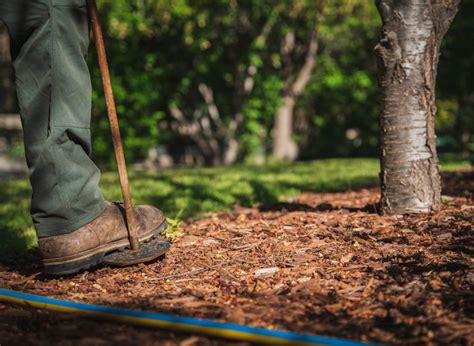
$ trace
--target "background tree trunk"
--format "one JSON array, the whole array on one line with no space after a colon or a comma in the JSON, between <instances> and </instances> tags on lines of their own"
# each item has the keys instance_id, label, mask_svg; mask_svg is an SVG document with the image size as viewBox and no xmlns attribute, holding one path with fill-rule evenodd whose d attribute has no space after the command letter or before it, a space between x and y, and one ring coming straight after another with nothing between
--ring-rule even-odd
<instances>
[{"instance_id":1,"label":"background tree trunk","mask_svg":"<svg viewBox=\"0 0 474 346\"><path fill-rule=\"evenodd\" d=\"M381 147L381 187L382 191L381 202L383 213L395 214L429 212L439 207L440 203L441 187L436 146L434 118L436 112L435 101L435 84L440 45L443 37L450 25L457 11L459 0L375 0L383 22L383 31L381 40L375 48L379 59L379 80L382 96L382 109L380 117Z\"/></svg>"},{"instance_id":2,"label":"background tree trunk","mask_svg":"<svg viewBox=\"0 0 474 346\"><path fill-rule=\"evenodd\" d=\"M16 109L16 98L12 66L10 58L9 43L9 36L5 26L0 23L0 113L13 113Z\"/></svg>"},{"instance_id":3,"label":"background tree trunk","mask_svg":"<svg viewBox=\"0 0 474 346\"><path fill-rule=\"evenodd\" d=\"M277 111L275 116L273 146L273 156L278 159L292 161L296 159L298 154L298 149L297 145L293 140L293 115L296 97L288 95L283 98L283 102Z\"/></svg>"},{"instance_id":4,"label":"background tree trunk","mask_svg":"<svg viewBox=\"0 0 474 346\"><path fill-rule=\"evenodd\" d=\"M293 59L291 55L295 48L295 36L293 32L289 32L284 38L282 42L281 55L285 65L285 72L286 76L285 85L283 89L283 101L275 116L273 131L273 144L272 155L277 159L294 161L298 155L298 146L293 140L293 115L296 102L298 98L303 92L311 79L316 62L316 58L318 47L318 37L316 32L311 32L305 59L304 63L295 79L293 75Z\"/></svg>"}]
</instances>

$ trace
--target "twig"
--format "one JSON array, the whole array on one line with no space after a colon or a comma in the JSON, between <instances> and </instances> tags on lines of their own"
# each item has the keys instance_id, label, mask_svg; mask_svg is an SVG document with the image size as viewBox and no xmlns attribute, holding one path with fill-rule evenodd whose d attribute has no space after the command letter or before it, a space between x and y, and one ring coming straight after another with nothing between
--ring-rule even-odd
<instances>
[{"instance_id":1,"label":"twig","mask_svg":"<svg viewBox=\"0 0 474 346\"><path fill-rule=\"evenodd\" d=\"M21 289L21 291L24 291L30 282L36 278L37 276L41 274L41 272L38 272L34 274L29 276L23 280L17 283L17 285L23 285Z\"/></svg>"},{"instance_id":2,"label":"twig","mask_svg":"<svg viewBox=\"0 0 474 346\"><path fill-rule=\"evenodd\" d=\"M228 250L247 250L255 247L261 244L262 242L263 241L258 241L251 244L247 244L233 247Z\"/></svg>"},{"instance_id":3,"label":"twig","mask_svg":"<svg viewBox=\"0 0 474 346\"><path fill-rule=\"evenodd\" d=\"M365 264L361 264L359 265L354 265L347 267L337 267L329 268L325 271L328 273L330 273L338 271L346 271L350 270L367 268L369 266Z\"/></svg>"},{"instance_id":4,"label":"twig","mask_svg":"<svg viewBox=\"0 0 474 346\"><path fill-rule=\"evenodd\" d=\"M232 259L237 262L238 262L246 264L258 264L261 262L256 261L252 261L236 258ZM263 260L267 258L255 258L258 260L263 259Z\"/></svg>"},{"instance_id":5,"label":"twig","mask_svg":"<svg viewBox=\"0 0 474 346\"><path fill-rule=\"evenodd\" d=\"M161 277L149 279L141 281L142 282L159 281L164 280L172 278L177 278L186 276L195 275L203 272L209 270L215 269L231 263L235 261L233 260L227 260L212 266L204 267L193 270L187 272L175 274L173 274Z\"/></svg>"}]
</instances>

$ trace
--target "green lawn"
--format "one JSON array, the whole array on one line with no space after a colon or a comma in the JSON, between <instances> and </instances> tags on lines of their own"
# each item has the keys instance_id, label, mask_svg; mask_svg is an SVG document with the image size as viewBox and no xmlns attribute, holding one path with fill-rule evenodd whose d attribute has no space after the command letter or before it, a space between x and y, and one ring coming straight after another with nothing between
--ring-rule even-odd
<instances>
[{"instance_id":1,"label":"green lawn","mask_svg":"<svg viewBox=\"0 0 474 346\"><path fill-rule=\"evenodd\" d=\"M134 202L138 204L151 204L159 207L171 218L179 217L184 218L212 212L229 210L234 205L248 206L273 203L305 191L323 192L344 190L377 183L379 164L377 159L332 159L290 164L274 164L263 166L238 166L229 168L179 169L168 170L158 173L132 173L130 177ZM26 179L20 180L5 180L0 182L0 257L19 255L36 245L36 238L29 214L29 198L31 191ZM101 184L105 197L109 200L121 200L117 174L113 173L104 173ZM453 170L468 167L468 162L448 157L443 161L442 170Z\"/></svg>"}]
</instances>

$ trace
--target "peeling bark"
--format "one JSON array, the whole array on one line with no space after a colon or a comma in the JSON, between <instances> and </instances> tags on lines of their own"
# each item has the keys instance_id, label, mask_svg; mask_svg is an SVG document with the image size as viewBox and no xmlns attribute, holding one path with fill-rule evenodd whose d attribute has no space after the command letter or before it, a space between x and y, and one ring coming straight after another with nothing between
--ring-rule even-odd
<instances>
[{"instance_id":1,"label":"peeling bark","mask_svg":"<svg viewBox=\"0 0 474 346\"><path fill-rule=\"evenodd\" d=\"M378 57L379 73L379 81L382 97L382 109L380 117L381 161L381 185L382 193L381 200L382 212L388 214L420 213L429 212L438 208L440 204L441 187L436 146L436 138L434 124L434 117L436 112L435 99L435 82L441 41L448 29L456 13L460 0L375 0L383 22L383 31L381 39L375 48Z\"/></svg>"}]
</instances>

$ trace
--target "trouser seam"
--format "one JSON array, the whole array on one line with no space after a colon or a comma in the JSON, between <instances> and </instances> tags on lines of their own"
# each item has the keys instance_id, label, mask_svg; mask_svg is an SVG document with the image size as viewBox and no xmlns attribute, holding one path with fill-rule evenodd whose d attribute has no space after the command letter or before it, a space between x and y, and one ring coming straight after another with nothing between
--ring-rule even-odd
<instances>
[{"instance_id":1,"label":"trouser seam","mask_svg":"<svg viewBox=\"0 0 474 346\"><path fill-rule=\"evenodd\" d=\"M49 135L51 135L52 129L54 126L54 118L53 116L55 111L54 106L53 100L56 95L56 73L55 69L57 61L56 60L56 51L55 49L56 33L55 31L56 19L54 7L53 0L49 0L50 7L49 9L50 17L51 43L50 47L51 51L51 91L50 108L48 128ZM53 146L52 154L53 156L53 164L58 183L58 189L59 195L65 208L67 218L72 217L72 212L70 203L69 199L65 195L62 187L63 187L62 175L60 174L60 170L58 166L58 148L55 146Z\"/></svg>"}]
</instances>

